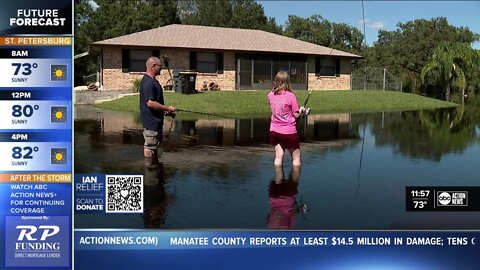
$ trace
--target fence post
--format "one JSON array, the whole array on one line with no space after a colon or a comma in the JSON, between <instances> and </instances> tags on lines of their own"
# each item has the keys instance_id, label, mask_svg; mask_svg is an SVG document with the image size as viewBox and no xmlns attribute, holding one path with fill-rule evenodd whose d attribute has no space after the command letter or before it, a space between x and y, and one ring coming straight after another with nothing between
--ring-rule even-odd
<instances>
[{"instance_id":1,"label":"fence post","mask_svg":"<svg viewBox=\"0 0 480 270\"><path fill-rule=\"evenodd\" d=\"M385 91L386 81L385 83L386 75L386 69L384 66L383 71L383 91Z\"/></svg>"},{"instance_id":2,"label":"fence post","mask_svg":"<svg viewBox=\"0 0 480 270\"><path fill-rule=\"evenodd\" d=\"M368 78L367 75L368 69L366 65L365 64L364 77L364 90L366 90L367 78Z\"/></svg>"}]
</instances>

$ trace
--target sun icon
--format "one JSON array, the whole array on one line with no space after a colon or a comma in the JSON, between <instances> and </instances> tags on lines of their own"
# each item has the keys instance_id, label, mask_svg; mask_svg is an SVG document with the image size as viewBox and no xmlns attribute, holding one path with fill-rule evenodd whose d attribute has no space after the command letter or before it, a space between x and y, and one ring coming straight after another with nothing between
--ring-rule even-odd
<instances>
[{"instance_id":1,"label":"sun icon","mask_svg":"<svg viewBox=\"0 0 480 270\"><path fill-rule=\"evenodd\" d=\"M55 152L53 157L54 161L59 162L65 161L64 160L64 154L61 152Z\"/></svg>"},{"instance_id":2,"label":"sun icon","mask_svg":"<svg viewBox=\"0 0 480 270\"><path fill-rule=\"evenodd\" d=\"M57 79L63 79L65 75L65 70L61 67L57 67L57 68L53 70L53 76Z\"/></svg>"},{"instance_id":3,"label":"sun icon","mask_svg":"<svg viewBox=\"0 0 480 270\"><path fill-rule=\"evenodd\" d=\"M51 151L51 164L66 164L67 162L67 149L63 148L52 148Z\"/></svg>"},{"instance_id":4,"label":"sun icon","mask_svg":"<svg viewBox=\"0 0 480 270\"><path fill-rule=\"evenodd\" d=\"M67 79L67 65L51 65L51 81L66 81Z\"/></svg>"},{"instance_id":5,"label":"sun icon","mask_svg":"<svg viewBox=\"0 0 480 270\"><path fill-rule=\"evenodd\" d=\"M58 121L62 120L64 116L63 112L60 110L56 111L54 111L53 116L54 119Z\"/></svg>"},{"instance_id":6,"label":"sun icon","mask_svg":"<svg viewBox=\"0 0 480 270\"><path fill-rule=\"evenodd\" d=\"M63 106L52 106L51 109L51 122L60 122L60 123L68 121L67 120L67 108Z\"/></svg>"}]
</instances>

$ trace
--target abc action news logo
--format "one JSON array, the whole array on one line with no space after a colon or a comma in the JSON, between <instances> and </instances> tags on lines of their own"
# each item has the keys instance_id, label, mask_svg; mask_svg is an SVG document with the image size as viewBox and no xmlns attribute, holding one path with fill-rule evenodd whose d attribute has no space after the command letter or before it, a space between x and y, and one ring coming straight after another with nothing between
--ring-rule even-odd
<instances>
[{"instance_id":1,"label":"abc action news logo","mask_svg":"<svg viewBox=\"0 0 480 270\"><path fill-rule=\"evenodd\" d=\"M23 216L6 216L5 255L5 260L6 266L13 267L68 267L70 263L70 237L69 216L41 216L37 217Z\"/></svg>"},{"instance_id":2,"label":"abc action news logo","mask_svg":"<svg viewBox=\"0 0 480 270\"><path fill-rule=\"evenodd\" d=\"M437 191L437 206L468 206L468 192L466 191Z\"/></svg>"}]
</instances>

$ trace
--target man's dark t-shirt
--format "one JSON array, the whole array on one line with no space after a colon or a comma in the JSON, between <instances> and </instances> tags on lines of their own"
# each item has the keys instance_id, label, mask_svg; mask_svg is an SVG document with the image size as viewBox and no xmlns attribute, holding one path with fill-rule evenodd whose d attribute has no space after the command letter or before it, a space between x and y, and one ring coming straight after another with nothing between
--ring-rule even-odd
<instances>
[{"instance_id":1,"label":"man's dark t-shirt","mask_svg":"<svg viewBox=\"0 0 480 270\"><path fill-rule=\"evenodd\" d=\"M157 131L161 130L163 125L164 113L163 111L154 110L149 108L146 104L148 100L156 101L163 105L164 105L163 89L157 80L153 78L148 75L144 75L141 82L140 87L140 115L141 121L143 125L146 129Z\"/></svg>"}]
</instances>

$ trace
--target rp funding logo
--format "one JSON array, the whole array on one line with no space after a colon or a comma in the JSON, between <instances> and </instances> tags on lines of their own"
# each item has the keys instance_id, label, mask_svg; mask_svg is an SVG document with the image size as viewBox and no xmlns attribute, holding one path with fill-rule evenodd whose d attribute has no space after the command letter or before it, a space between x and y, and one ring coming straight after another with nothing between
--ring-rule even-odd
<instances>
[{"instance_id":1,"label":"rp funding logo","mask_svg":"<svg viewBox=\"0 0 480 270\"><path fill-rule=\"evenodd\" d=\"M60 227L53 225L43 225L39 226L27 225L19 225L15 228L20 231L16 242L15 243L15 258L58 258L60 255L60 250L61 246L59 241L51 238L60 233ZM47 240L49 238L55 241Z\"/></svg>"},{"instance_id":2,"label":"rp funding logo","mask_svg":"<svg viewBox=\"0 0 480 270\"><path fill-rule=\"evenodd\" d=\"M466 191L437 191L437 206L468 206L468 192Z\"/></svg>"},{"instance_id":3,"label":"rp funding logo","mask_svg":"<svg viewBox=\"0 0 480 270\"><path fill-rule=\"evenodd\" d=\"M5 224L5 263L7 267L69 267L70 242L69 216L7 216Z\"/></svg>"},{"instance_id":4,"label":"rp funding logo","mask_svg":"<svg viewBox=\"0 0 480 270\"><path fill-rule=\"evenodd\" d=\"M15 229L20 229L21 231L19 235L17 240L20 241L24 240L25 238L29 241L34 241L38 239L31 235L34 235L39 229L42 231L41 234L40 241L44 241L49 237L56 235L60 230L60 226L46 225L40 226L37 228L36 226L26 225L20 225L15 227L17 228Z\"/></svg>"}]
</instances>

